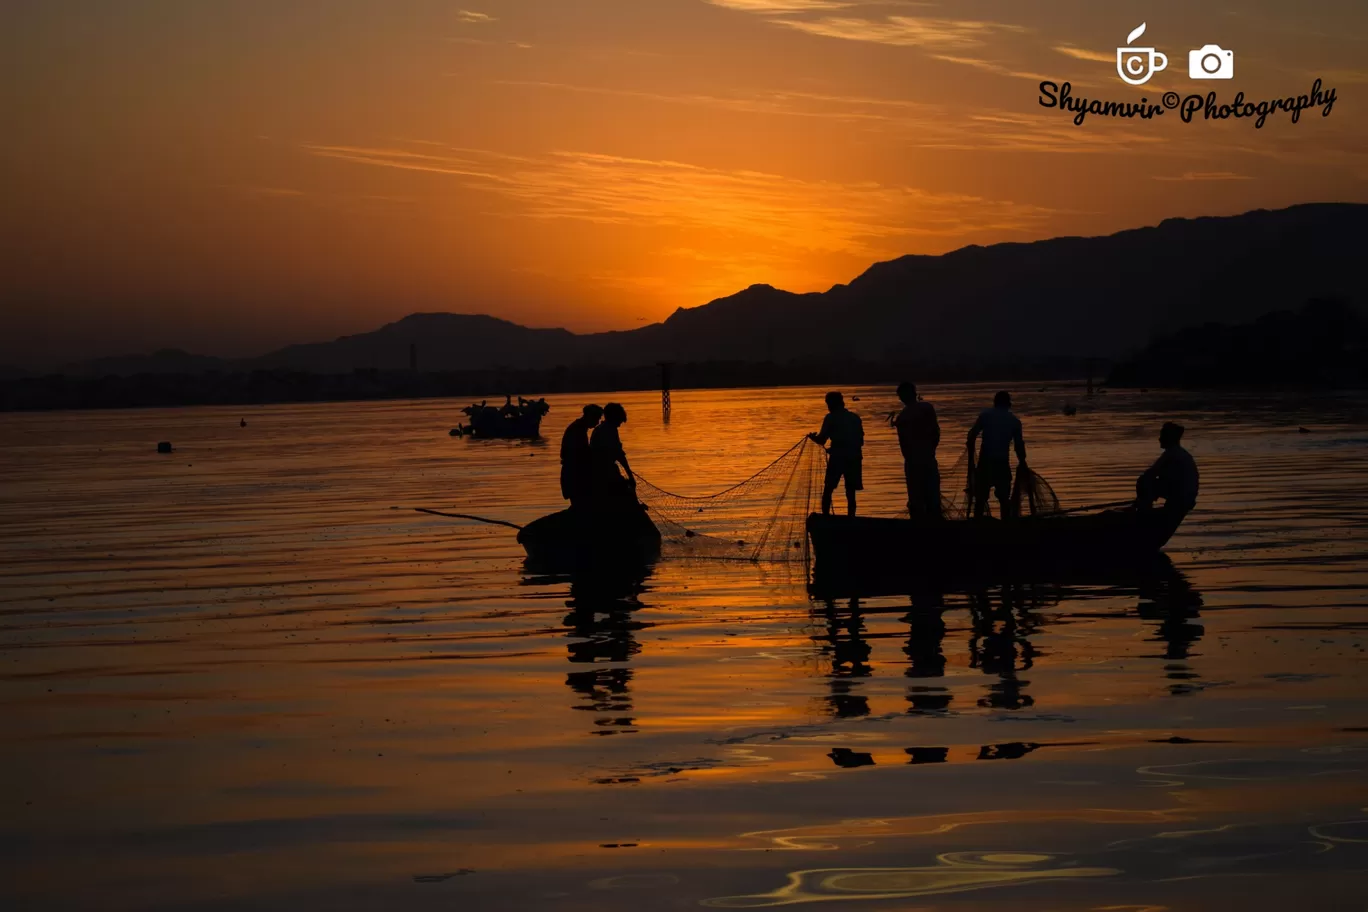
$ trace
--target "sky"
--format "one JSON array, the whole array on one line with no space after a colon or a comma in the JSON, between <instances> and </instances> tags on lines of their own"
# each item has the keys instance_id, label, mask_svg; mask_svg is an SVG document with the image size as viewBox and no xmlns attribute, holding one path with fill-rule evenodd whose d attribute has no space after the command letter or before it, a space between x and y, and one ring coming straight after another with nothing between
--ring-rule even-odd
<instances>
[{"instance_id":1,"label":"sky","mask_svg":"<svg viewBox=\"0 0 1368 912\"><path fill-rule=\"evenodd\" d=\"M0 124L0 305L0 363L32 367L168 347L235 357L371 329L415 311L490 313L528 325L588 331L636 327L760 282L795 291L825 290L899 254L937 254L967 245L1108 233L1177 217L1222 215L1315 201L1368 201L1368 6L1356 0L1293 3L848 0L7 0L0 8ZM1039 103L1041 80L1071 83L1074 96L1124 102L1209 91L1261 100L1309 93L1315 78L1337 91L1332 113L1272 114L1260 130L1247 119L1183 123L1174 110L1152 120L1088 117L1082 125ZM1137 88L1117 78L1116 50L1142 22L1147 30L1133 43L1166 53L1170 65ZM1212 42L1235 52L1233 80L1190 80L1186 52Z\"/></svg>"}]
</instances>

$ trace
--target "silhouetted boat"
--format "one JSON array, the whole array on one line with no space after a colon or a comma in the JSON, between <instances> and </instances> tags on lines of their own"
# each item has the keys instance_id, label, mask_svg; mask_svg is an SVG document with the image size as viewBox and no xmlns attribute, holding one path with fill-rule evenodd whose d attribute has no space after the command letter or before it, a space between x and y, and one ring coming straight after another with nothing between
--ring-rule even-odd
<instances>
[{"instance_id":1,"label":"silhouetted boat","mask_svg":"<svg viewBox=\"0 0 1368 912\"><path fill-rule=\"evenodd\" d=\"M857 516L811 514L806 523L814 554L813 582L828 585L854 580L968 577L1126 566L1153 560L1182 521L1164 510L1124 509L1077 515L1027 517L1010 521L980 519L939 521Z\"/></svg>"},{"instance_id":2,"label":"silhouetted boat","mask_svg":"<svg viewBox=\"0 0 1368 912\"><path fill-rule=\"evenodd\" d=\"M522 527L516 539L526 549L528 566L541 571L555 572L585 570L618 570L640 567L654 561L660 556L662 537L643 506L635 509L605 513L565 510L542 517Z\"/></svg>"},{"instance_id":3,"label":"silhouetted boat","mask_svg":"<svg viewBox=\"0 0 1368 912\"><path fill-rule=\"evenodd\" d=\"M544 399L531 401L520 398L516 406L507 401L502 407L474 404L461 410L469 417L470 423L452 431L453 435L467 435L485 438L516 439L531 439L540 437L539 427L541 419L550 409Z\"/></svg>"}]
</instances>

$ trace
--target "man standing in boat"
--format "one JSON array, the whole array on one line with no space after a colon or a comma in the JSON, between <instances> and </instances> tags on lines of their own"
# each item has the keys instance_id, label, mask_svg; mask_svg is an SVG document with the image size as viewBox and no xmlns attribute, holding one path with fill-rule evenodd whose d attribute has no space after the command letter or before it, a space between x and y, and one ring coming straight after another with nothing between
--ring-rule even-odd
<instances>
[{"instance_id":1,"label":"man standing in boat","mask_svg":"<svg viewBox=\"0 0 1368 912\"><path fill-rule=\"evenodd\" d=\"M824 397L829 410L819 432L808 435L811 439L823 445L830 441L829 456L825 477L822 504L823 515L831 512L833 492L839 483L844 480L848 514L852 516L856 514L856 492L862 489L862 450L864 439L862 422L859 416L847 410L841 393L833 390Z\"/></svg>"},{"instance_id":2,"label":"man standing in boat","mask_svg":"<svg viewBox=\"0 0 1368 912\"><path fill-rule=\"evenodd\" d=\"M903 456L908 498L908 511L911 518L938 518L942 517L939 471L935 453L940 440L940 431L934 407L928 402L918 399L916 385L905 381L897 388L897 395L906 407L891 420L897 432L901 452Z\"/></svg>"},{"instance_id":3,"label":"man standing in boat","mask_svg":"<svg viewBox=\"0 0 1368 912\"><path fill-rule=\"evenodd\" d=\"M564 432L560 453L561 469L560 480L562 497L571 503L572 508L581 507L586 504L590 495L591 476L589 432L597 426L603 414L603 409L594 403L584 406L582 416L571 422Z\"/></svg>"},{"instance_id":4,"label":"man standing in boat","mask_svg":"<svg viewBox=\"0 0 1368 912\"><path fill-rule=\"evenodd\" d=\"M1199 474L1194 458L1181 444L1185 428L1175 422L1166 422L1161 428L1159 442L1164 452L1152 466L1143 473L1137 481L1136 509L1151 509L1157 499L1164 499L1164 510L1171 513L1180 521L1195 506L1199 488Z\"/></svg>"},{"instance_id":5,"label":"man standing in boat","mask_svg":"<svg viewBox=\"0 0 1368 912\"><path fill-rule=\"evenodd\" d=\"M999 391L994 398L994 406L981 412L968 434L968 456L974 500L974 517L983 517L987 512L988 492L993 491L1000 506L1000 516L1005 519L1013 517L1011 504L1012 476L1009 450L1014 447L1018 460L1018 472L1025 471L1026 455L1021 422L1011 411L1011 397L1008 391ZM975 462L975 442L981 433L983 441L979 457Z\"/></svg>"}]
</instances>

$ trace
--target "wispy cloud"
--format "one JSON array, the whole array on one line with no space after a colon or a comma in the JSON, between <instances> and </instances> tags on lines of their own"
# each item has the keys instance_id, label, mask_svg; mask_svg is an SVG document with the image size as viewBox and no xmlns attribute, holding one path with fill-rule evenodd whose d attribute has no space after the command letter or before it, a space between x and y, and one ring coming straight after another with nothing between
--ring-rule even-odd
<instances>
[{"instance_id":1,"label":"wispy cloud","mask_svg":"<svg viewBox=\"0 0 1368 912\"><path fill-rule=\"evenodd\" d=\"M845 9L858 5L854 0L705 0L710 4L728 9L765 14L778 14Z\"/></svg>"},{"instance_id":2,"label":"wispy cloud","mask_svg":"<svg viewBox=\"0 0 1368 912\"><path fill-rule=\"evenodd\" d=\"M506 46L521 49L530 49L534 46L526 42L515 41L504 41L474 38L461 36L446 38L447 41L458 44L488 46Z\"/></svg>"},{"instance_id":3,"label":"wispy cloud","mask_svg":"<svg viewBox=\"0 0 1368 912\"><path fill-rule=\"evenodd\" d=\"M952 51L980 47L994 33L1027 31L1023 27L986 21L935 19L901 16L889 16L882 19L850 17L824 17L816 19L780 19L776 21L790 28L819 36L900 46L913 46L944 51Z\"/></svg>"},{"instance_id":4,"label":"wispy cloud","mask_svg":"<svg viewBox=\"0 0 1368 912\"><path fill-rule=\"evenodd\" d=\"M495 84L542 90L595 94L634 99L646 102L697 106L738 113L771 116L824 119L877 133L895 136L909 147L950 151L1020 151L1069 153L1182 154L1186 145L1153 131L1108 124L1106 129L1081 130L1065 120L1043 118L1036 113L987 108L967 112L960 108L907 99L780 90L760 91L729 96L686 93L674 94L549 82L502 81Z\"/></svg>"},{"instance_id":5,"label":"wispy cloud","mask_svg":"<svg viewBox=\"0 0 1368 912\"><path fill-rule=\"evenodd\" d=\"M1053 47L1055 51L1075 59L1107 63L1115 63L1115 53L1110 54L1092 51L1065 45Z\"/></svg>"},{"instance_id":6,"label":"wispy cloud","mask_svg":"<svg viewBox=\"0 0 1368 912\"><path fill-rule=\"evenodd\" d=\"M461 177L467 187L497 194L514 204L509 214L539 220L563 219L610 225L664 228L736 238L795 251L851 254L866 258L900 252L902 239L913 237L961 237L977 231L1031 231L1053 214L1053 210L1017 202L868 182L805 181L765 172L706 168L681 162L568 151L528 158L462 149L443 155L399 149L338 145L306 145L309 154L365 165Z\"/></svg>"},{"instance_id":7,"label":"wispy cloud","mask_svg":"<svg viewBox=\"0 0 1368 912\"><path fill-rule=\"evenodd\" d=\"M982 20L937 18L903 15L828 15L808 16L804 14L889 5L893 0L878 3L837 0L706 0L714 5L762 15L773 24L806 34L835 39L925 49L936 60L974 67L983 71L1011 77L1040 78L1039 74L1024 71L984 54L980 50L999 37L1031 31L1023 26Z\"/></svg>"},{"instance_id":8,"label":"wispy cloud","mask_svg":"<svg viewBox=\"0 0 1368 912\"><path fill-rule=\"evenodd\" d=\"M263 186L243 186L235 188L250 196L269 198L300 198L306 195L303 191L291 188Z\"/></svg>"},{"instance_id":9,"label":"wispy cloud","mask_svg":"<svg viewBox=\"0 0 1368 912\"><path fill-rule=\"evenodd\" d=\"M1250 176L1227 171L1209 172L1194 172L1190 171L1176 176L1161 176L1157 175L1152 178L1157 181L1174 182L1209 181L1235 181L1252 180Z\"/></svg>"},{"instance_id":10,"label":"wispy cloud","mask_svg":"<svg viewBox=\"0 0 1368 912\"><path fill-rule=\"evenodd\" d=\"M457 13L457 18L460 22L476 24L496 21L496 18L485 13L460 9Z\"/></svg>"}]
</instances>

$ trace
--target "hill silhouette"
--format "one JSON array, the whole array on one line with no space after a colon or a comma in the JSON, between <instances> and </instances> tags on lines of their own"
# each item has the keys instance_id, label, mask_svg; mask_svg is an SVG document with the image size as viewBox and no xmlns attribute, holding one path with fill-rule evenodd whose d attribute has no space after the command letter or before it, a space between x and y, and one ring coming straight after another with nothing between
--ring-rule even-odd
<instances>
[{"instance_id":1,"label":"hill silhouette","mask_svg":"<svg viewBox=\"0 0 1368 912\"><path fill-rule=\"evenodd\" d=\"M1361 388L1368 384L1368 318L1344 301L1313 300L1297 311L1276 311L1239 325L1212 323L1190 327L1157 338L1136 356L1114 366L1106 381L1109 385L1127 387L1211 388L1236 386L1245 388L1268 387Z\"/></svg>"},{"instance_id":2,"label":"hill silhouette","mask_svg":"<svg viewBox=\"0 0 1368 912\"><path fill-rule=\"evenodd\" d=\"M1088 357L1113 358L1139 350L1155 336L1195 325L1246 321L1317 298L1336 298L1358 305L1368 299L1368 280L1358 261L1368 233L1368 204L1326 203L1250 212L1237 216L1166 220L1158 225L1097 237L1064 237L1035 242L972 246L937 256L911 255L876 264L855 280L824 292L797 294L760 284L698 307L678 310L663 322L628 331L578 334L562 329L533 329L488 315L416 313L372 331L323 342L288 346L259 358L229 361L168 351L144 358L101 359L65 369L72 374L163 372L174 363L183 371L268 369L340 374L358 369L401 370L409 367L410 345L416 345L420 371L460 371L588 366L630 368L665 360L680 362L828 362L840 360L937 364L1000 361L1013 358Z\"/></svg>"}]
</instances>

